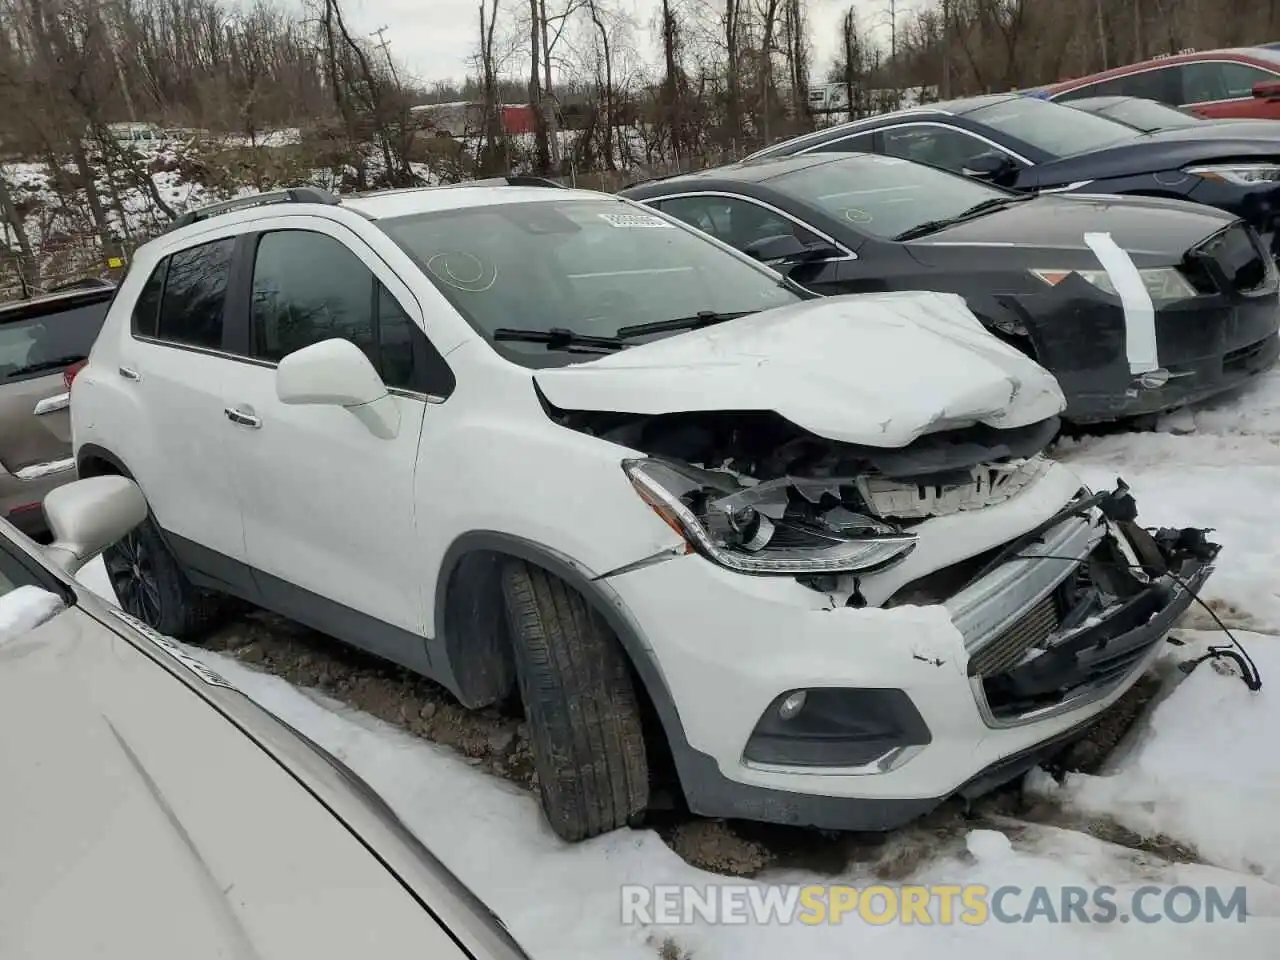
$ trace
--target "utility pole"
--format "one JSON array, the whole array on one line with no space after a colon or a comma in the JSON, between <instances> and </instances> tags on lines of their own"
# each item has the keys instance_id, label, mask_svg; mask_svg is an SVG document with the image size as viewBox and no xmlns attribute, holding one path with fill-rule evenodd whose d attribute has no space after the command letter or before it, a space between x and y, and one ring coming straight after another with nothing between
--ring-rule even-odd
<instances>
[{"instance_id":1,"label":"utility pole","mask_svg":"<svg viewBox=\"0 0 1280 960\"><path fill-rule=\"evenodd\" d=\"M942 40L943 44L942 57L941 99L945 101L951 99L951 42L950 27L951 21L950 0L942 0L941 8L943 21L942 26Z\"/></svg>"},{"instance_id":2,"label":"utility pole","mask_svg":"<svg viewBox=\"0 0 1280 960\"><path fill-rule=\"evenodd\" d=\"M388 28L385 24L371 33L370 37L378 37L379 43L375 46L383 52L392 76L397 88L401 86L395 66L389 52L389 41L385 40L384 35Z\"/></svg>"},{"instance_id":3,"label":"utility pole","mask_svg":"<svg viewBox=\"0 0 1280 960\"><path fill-rule=\"evenodd\" d=\"M894 105L895 109L900 105L899 71L896 53L896 0L888 0L888 15L890 23L891 40L890 47L889 69L893 88Z\"/></svg>"}]
</instances>

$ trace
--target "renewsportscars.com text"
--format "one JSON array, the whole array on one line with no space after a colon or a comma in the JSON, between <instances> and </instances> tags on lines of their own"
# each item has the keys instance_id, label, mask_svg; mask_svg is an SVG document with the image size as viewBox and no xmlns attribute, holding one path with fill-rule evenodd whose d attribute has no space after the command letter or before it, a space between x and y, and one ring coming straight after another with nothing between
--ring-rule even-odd
<instances>
[{"instance_id":1,"label":"renewsportscars.com text","mask_svg":"<svg viewBox=\"0 0 1280 960\"><path fill-rule=\"evenodd\" d=\"M1033 887L944 884L895 886L715 884L700 887L676 885L654 886L627 885L621 888L621 917L623 924L693 924L816 925L845 923L939 925L1027 924L1192 923L1245 922L1247 916L1245 887L1142 886L1122 891L1110 886Z\"/></svg>"}]
</instances>

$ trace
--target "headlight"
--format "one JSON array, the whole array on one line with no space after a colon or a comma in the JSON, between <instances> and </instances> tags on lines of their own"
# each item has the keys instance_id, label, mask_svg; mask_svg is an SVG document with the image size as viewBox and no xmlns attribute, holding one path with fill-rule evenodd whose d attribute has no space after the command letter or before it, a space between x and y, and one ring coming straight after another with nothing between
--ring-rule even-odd
<instances>
[{"instance_id":1,"label":"headlight","mask_svg":"<svg viewBox=\"0 0 1280 960\"><path fill-rule=\"evenodd\" d=\"M1280 181L1280 164L1272 163L1262 163L1260 164L1232 164L1189 167L1184 172L1211 180L1242 186L1248 186L1265 183Z\"/></svg>"},{"instance_id":2,"label":"headlight","mask_svg":"<svg viewBox=\"0 0 1280 960\"><path fill-rule=\"evenodd\" d=\"M1139 269L1145 286L1153 301L1178 300L1198 296L1199 292L1176 268L1170 267ZM1105 270L1032 270L1033 275L1052 286L1056 286L1072 274L1076 274L1099 289L1112 295L1119 296L1110 277Z\"/></svg>"},{"instance_id":3,"label":"headlight","mask_svg":"<svg viewBox=\"0 0 1280 960\"><path fill-rule=\"evenodd\" d=\"M853 480L807 480L784 478L748 486L738 483L731 475L655 459L623 460L623 469L642 498L701 554L723 566L743 573L791 575L851 572L871 572L903 558L915 548L917 538L879 520L851 510L843 504L842 490L852 490Z\"/></svg>"}]
</instances>

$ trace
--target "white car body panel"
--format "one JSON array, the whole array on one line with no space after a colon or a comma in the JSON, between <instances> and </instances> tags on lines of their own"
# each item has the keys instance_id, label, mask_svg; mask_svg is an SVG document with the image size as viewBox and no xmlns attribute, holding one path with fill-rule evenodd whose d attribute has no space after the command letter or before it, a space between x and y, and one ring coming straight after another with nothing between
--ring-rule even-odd
<instances>
[{"instance_id":1,"label":"white car body panel","mask_svg":"<svg viewBox=\"0 0 1280 960\"><path fill-rule=\"evenodd\" d=\"M537 372L536 381L552 403L565 408L655 414L704 410L773 410L794 423L828 439L891 448L903 447L932 430L977 423L1004 428L1036 423L1060 412L1066 403L1054 377L1025 355L988 334L957 294L912 292L862 295L811 300L618 352L593 362Z\"/></svg>"}]
</instances>

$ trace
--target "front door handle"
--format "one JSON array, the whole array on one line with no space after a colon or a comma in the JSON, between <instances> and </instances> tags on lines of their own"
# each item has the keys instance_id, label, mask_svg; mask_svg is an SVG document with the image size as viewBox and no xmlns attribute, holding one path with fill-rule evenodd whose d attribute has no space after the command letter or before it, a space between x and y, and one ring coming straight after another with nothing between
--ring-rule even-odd
<instances>
[{"instance_id":1,"label":"front door handle","mask_svg":"<svg viewBox=\"0 0 1280 960\"><path fill-rule=\"evenodd\" d=\"M124 379L132 381L139 381L141 378L138 372L129 368L122 366L118 368L118 374Z\"/></svg>"},{"instance_id":2,"label":"front door handle","mask_svg":"<svg viewBox=\"0 0 1280 960\"><path fill-rule=\"evenodd\" d=\"M250 413L232 407L228 407L223 409L227 418L234 423L254 429L259 429L263 423L260 418Z\"/></svg>"}]
</instances>

